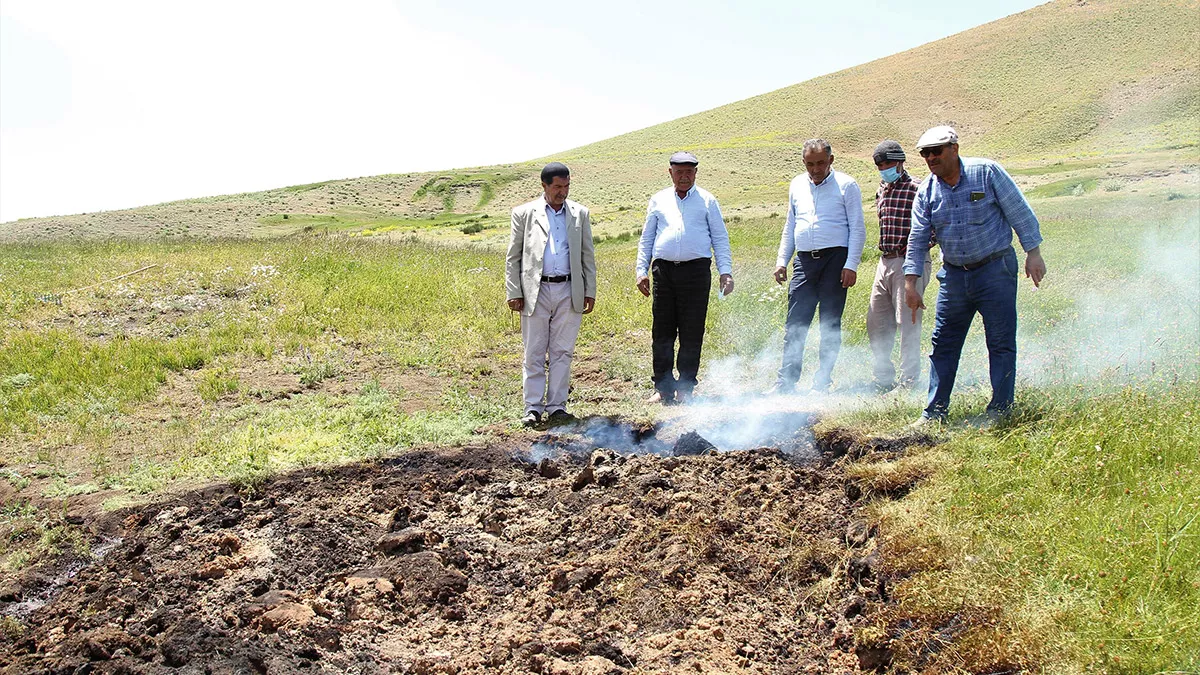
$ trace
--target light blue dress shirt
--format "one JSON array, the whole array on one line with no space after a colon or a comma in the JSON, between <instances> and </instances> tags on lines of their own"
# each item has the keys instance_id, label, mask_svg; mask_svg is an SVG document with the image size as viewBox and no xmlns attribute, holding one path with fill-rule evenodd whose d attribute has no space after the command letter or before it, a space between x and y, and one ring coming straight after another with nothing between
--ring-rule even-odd
<instances>
[{"instance_id":1,"label":"light blue dress shirt","mask_svg":"<svg viewBox=\"0 0 1200 675\"><path fill-rule=\"evenodd\" d=\"M856 270L861 260L866 237L861 191L855 180L851 176L832 169L830 174L817 186L806 172L793 179L790 184L788 211L782 233L776 265L785 268L796 251L810 251L834 247L848 247L845 269Z\"/></svg>"},{"instance_id":2,"label":"light blue dress shirt","mask_svg":"<svg viewBox=\"0 0 1200 675\"><path fill-rule=\"evenodd\" d=\"M989 159L960 157L960 179L953 188L931 173L921 184L913 203L913 217L904 269L906 275L923 273L925 257L930 247L929 234L931 229L935 232L945 263L962 266L975 263L1012 246L1012 235L1015 230L1025 252L1038 247L1042 241L1039 224L1028 203L1015 183L1000 165Z\"/></svg>"},{"instance_id":3,"label":"light blue dress shirt","mask_svg":"<svg viewBox=\"0 0 1200 675\"><path fill-rule=\"evenodd\" d=\"M732 261L729 237L717 199L710 193L694 185L681 200L672 186L652 196L649 202L646 220L639 244L636 272L638 276L648 275L652 260L660 259L678 262L715 256L718 274L732 274Z\"/></svg>"},{"instance_id":4,"label":"light blue dress shirt","mask_svg":"<svg viewBox=\"0 0 1200 675\"><path fill-rule=\"evenodd\" d=\"M543 259L543 265L542 276L564 276L570 274L569 243L566 221L566 204L557 213L543 198L548 225L549 233Z\"/></svg>"}]
</instances>

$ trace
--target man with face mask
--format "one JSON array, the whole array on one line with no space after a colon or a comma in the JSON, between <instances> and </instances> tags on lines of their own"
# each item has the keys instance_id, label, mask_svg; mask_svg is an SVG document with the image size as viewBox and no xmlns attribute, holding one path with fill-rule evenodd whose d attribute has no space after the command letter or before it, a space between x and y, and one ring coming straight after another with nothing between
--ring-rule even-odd
<instances>
[{"instance_id":1,"label":"man with face mask","mask_svg":"<svg viewBox=\"0 0 1200 675\"><path fill-rule=\"evenodd\" d=\"M812 390L821 394L830 390L833 370L841 345L841 319L848 291L856 282L856 272L866 240L860 189L853 177L831 168L834 158L830 143L821 139L810 139L803 144L802 155L806 171L790 183L788 212L782 231L774 278L779 285L787 281L787 264L792 260L793 274L789 289L783 356L775 387L768 393L791 394L800 375L806 338L813 318L819 307L820 340L819 367L812 381Z\"/></svg>"},{"instance_id":2,"label":"man with face mask","mask_svg":"<svg viewBox=\"0 0 1200 675\"><path fill-rule=\"evenodd\" d=\"M878 247L881 253L870 295L866 326L873 355L875 387L882 393L895 388L896 369L891 356L896 334L899 327L901 353L899 386L908 389L914 385L920 373L920 347L923 311L919 310L914 314L907 310L905 302L905 280L904 265L911 225L912 205L918 189L905 169L906 155L898 141L884 140L875 149L872 157L881 177L875 200L880 230ZM913 287L922 296L930 278L930 258L926 252L923 270Z\"/></svg>"}]
</instances>

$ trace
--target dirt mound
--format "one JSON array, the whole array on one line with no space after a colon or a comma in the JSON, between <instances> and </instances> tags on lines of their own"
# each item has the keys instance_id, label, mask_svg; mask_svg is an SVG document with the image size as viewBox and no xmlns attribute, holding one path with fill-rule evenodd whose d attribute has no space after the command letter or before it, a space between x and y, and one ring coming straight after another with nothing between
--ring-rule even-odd
<instances>
[{"instance_id":1,"label":"dirt mound","mask_svg":"<svg viewBox=\"0 0 1200 675\"><path fill-rule=\"evenodd\" d=\"M11 625L0 641L5 673L70 672L400 672L414 673L839 672L858 670L851 631L864 606L883 591L869 556L860 555L873 533L853 519L840 462L803 462L772 449L718 453L704 438L687 439L687 456L623 455L604 449L528 456L528 448L415 452L385 461L289 474L245 493L226 487L192 493L114 518L102 558L48 575L25 575L0 604Z\"/></svg>"}]
</instances>

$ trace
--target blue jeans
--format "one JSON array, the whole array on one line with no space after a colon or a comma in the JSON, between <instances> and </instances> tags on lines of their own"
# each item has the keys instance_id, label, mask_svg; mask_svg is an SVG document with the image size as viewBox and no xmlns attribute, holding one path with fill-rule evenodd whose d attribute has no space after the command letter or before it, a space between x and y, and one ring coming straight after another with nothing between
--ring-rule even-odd
<instances>
[{"instance_id":1,"label":"blue jeans","mask_svg":"<svg viewBox=\"0 0 1200 675\"><path fill-rule=\"evenodd\" d=\"M936 276L940 284L937 300L933 333L928 404L924 416L935 418L946 418L963 346L976 312L982 315L989 358L989 372L993 394L987 410L990 414L1005 414L1010 411L1014 400L1016 360L1016 337L1017 325L1016 302L1018 264L1015 252L1011 248L1004 256L970 271L945 265Z\"/></svg>"},{"instance_id":2,"label":"blue jeans","mask_svg":"<svg viewBox=\"0 0 1200 675\"><path fill-rule=\"evenodd\" d=\"M819 308L820 341L818 370L813 379L813 389L826 390L831 386L833 370L841 347L841 320L847 296L847 289L842 287L841 275L848 256L848 247L835 247L822 250L819 258L813 258L810 253L798 252L793 262L793 270L790 282L782 364L777 377L777 386L782 390L792 390L800 375L806 339L815 314Z\"/></svg>"}]
</instances>

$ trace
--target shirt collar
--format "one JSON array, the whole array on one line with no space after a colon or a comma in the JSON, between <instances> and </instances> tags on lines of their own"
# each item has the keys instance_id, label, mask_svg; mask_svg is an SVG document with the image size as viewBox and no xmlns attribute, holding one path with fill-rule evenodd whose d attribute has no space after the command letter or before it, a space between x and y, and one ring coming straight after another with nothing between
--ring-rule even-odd
<instances>
[{"instance_id":1,"label":"shirt collar","mask_svg":"<svg viewBox=\"0 0 1200 675\"><path fill-rule=\"evenodd\" d=\"M832 179L834 175L834 170L831 168L829 172L819 185L813 181L811 176L806 170L805 175L809 182L812 187L819 187L824 185Z\"/></svg>"},{"instance_id":2,"label":"shirt collar","mask_svg":"<svg viewBox=\"0 0 1200 675\"><path fill-rule=\"evenodd\" d=\"M566 208L566 202L564 202L562 209L557 211L550 205L543 194L542 202L544 206L547 210L548 215L552 213L556 215L559 215L565 212Z\"/></svg>"},{"instance_id":3,"label":"shirt collar","mask_svg":"<svg viewBox=\"0 0 1200 675\"><path fill-rule=\"evenodd\" d=\"M685 193L684 197L680 198L678 194L673 185L671 189L677 200L681 201L686 199L694 194L697 186L695 184Z\"/></svg>"}]
</instances>

